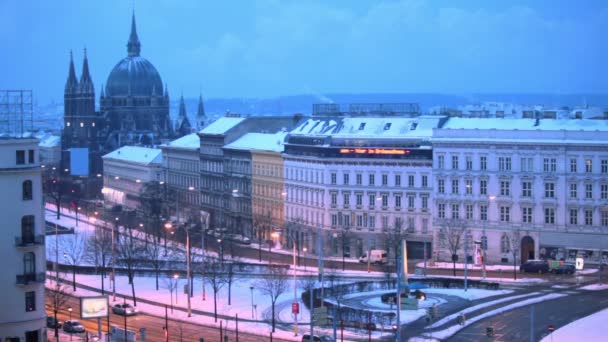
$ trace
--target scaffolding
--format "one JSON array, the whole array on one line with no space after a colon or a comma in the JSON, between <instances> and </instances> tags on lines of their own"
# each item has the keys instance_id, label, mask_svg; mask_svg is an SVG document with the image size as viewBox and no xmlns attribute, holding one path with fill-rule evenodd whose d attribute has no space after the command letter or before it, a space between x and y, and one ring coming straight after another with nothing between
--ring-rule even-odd
<instances>
[{"instance_id":1,"label":"scaffolding","mask_svg":"<svg viewBox=\"0 0 608 342\"><path fill-rule=\"evenodd\" d=\"M32 90L0 90L0 135L17 136L23 137L25 133L33 131L33 94Z\"/></svg>"}]
</instances>

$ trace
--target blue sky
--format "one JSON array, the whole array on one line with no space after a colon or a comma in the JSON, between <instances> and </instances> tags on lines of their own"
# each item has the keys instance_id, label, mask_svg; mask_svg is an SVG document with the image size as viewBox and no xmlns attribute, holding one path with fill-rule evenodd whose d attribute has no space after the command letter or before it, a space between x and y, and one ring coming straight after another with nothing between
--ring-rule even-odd
<instances>
[{"instance_id":1,"label":"blue sky","mask_svg":"<svg viewBox=\"0 0 608 342\"><path fill-rule=\"evenodd\" d=\"M343 0L245 1L156 0L135 2L138 31L142 46L142 55L156 66L174 97L182 92L187 97L197 97L201 87L206 97L273 97L282 95L303 94L391 92L426 92L459 94L478 93L608 93L608 1L426 1L422 0L364 1ZM61 101L67 73L70 49L74 50L77 70L80 74L83 50L86 45L97 94L113 66L125 56L133 2L113 0L97 1L59 1L3 0L0 5L0 88L32 88L39 102Z\"/></svg>"}]
</instances>

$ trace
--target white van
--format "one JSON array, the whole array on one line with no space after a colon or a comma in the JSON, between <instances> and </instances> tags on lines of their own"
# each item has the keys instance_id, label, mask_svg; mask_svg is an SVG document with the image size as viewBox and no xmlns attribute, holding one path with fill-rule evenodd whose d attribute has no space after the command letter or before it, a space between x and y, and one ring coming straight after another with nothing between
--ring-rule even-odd
<instances>
[{"instance_id":1,"label":"white van","mask_svg":"<svg viewBox=\"0 0 608 342\"><path fill-rule=\"evenodd\" d=\"M365 253L359 258L359 262L362 263L367 263L368 261L371 263L383 264L387 263L387 255L386 251L382 250L373 250L369 251L369 260L368 257L367 252L363 252Z\"/></svg>"}]
</instances>

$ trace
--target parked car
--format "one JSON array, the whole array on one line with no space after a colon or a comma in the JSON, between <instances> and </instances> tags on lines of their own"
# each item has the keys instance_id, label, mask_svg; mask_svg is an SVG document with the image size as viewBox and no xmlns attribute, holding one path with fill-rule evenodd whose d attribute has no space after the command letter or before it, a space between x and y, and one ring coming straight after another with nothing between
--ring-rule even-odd
<instances>
[{"instance_id":1,"label":"parked car","mask_svg":"<svg viewBox=\"0 0 608 342\"><path fill-rule=\"evenodd\" d=\"M383 250L370 250L369 253L370 256L368 258L367 252L364 252L359 259L360 264L361 263L365 263L369 262L375 264L383 264L387 263L387 252Z\"/></svg>"},{"instance_id":2,"label":"parked car","mask_svg":"<svg viewBox=\"0 0 608 342\"><path fill-rule=\"evenodd\" d=\"M551 272L555 274L574 274L576 270L574 265L570 264L562 264L552 269Z\"/></svg>"},{"instance_id":3,"label":"parked car","mask_svg":"<svg viewBox=\"0 0 608 342\"><path fill-rule=\"evenodd\" d=\"M304 334L301 341L304 342L322 342L321 337L317 336L318 335L314 335L313 334L312 339L310 334Z\"/></svg>"},{"instance_id":4,"label":"parked car","mask_svg":"<svg viewBox=\"0 0 608 342\"><path fill-rule=\"evenodd\" d=\"M251 242L250 238L244 236L239 234L235 234L232 238L234 242L241 244L250 245L251 243Z\"/></svg>"},{"instance_id":5,"label":"parked car","mask_svg":"<svg viewBox=\"0 0 608 342\"><path fill-rule=\"evenodd\" d=\"M82 333L86 332L84 327L79 321L75 320L68 320L64 322L63 327L64 332L71 333Z\"/></svg>"},{"instance_id":6,"label":"parked car","mask_svg":"<svg viewBox=\"0 0 608 342\"><path fill-rule=\"evenodd\" d=\"M61 329L62 325L61 321L58 320L54 318L56 317L51 316L47 316L46 321L47 328L51 328L52 329L56 328Z\"/></svg>"},{"instance_id":7,"label":"parked car","mask_svg":"<svg viewBox=\"0 0 608 342\"><path fill-rule=\"evenodd\" d=\"M127 303L118 303L120 304L115 304L112 308L112 312L115 314L125 316L129 316L136 315L138 312L136 308Z\"/></svg>"},{"instance_id":8,"label":"parked car","mask_svg":"<svg viewBox=\"0 0 608 342\"><path fill-rule=\"evenodd\" d=\"M520 268L520 272L542 273L546 273L549 272L549 265L547 261L545 260L528 260L528 261L521 265Z\"/></svg>"}]
</instances>

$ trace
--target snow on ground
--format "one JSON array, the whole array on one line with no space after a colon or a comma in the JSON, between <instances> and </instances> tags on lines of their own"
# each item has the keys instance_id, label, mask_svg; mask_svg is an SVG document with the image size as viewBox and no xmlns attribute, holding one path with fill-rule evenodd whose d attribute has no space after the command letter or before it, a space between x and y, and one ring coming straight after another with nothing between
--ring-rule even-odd
<instances>
[{"instance_id":1,"label":"snow on ground","mask_svg":"<svg viewBox=\"0 0 608 342\"><path fill-rule=\"evenodd\" d=\"M469 300L473 300L480 299L493 296L500 295L508 294L514 292L511 290L499 290L473 289L469 288L466 292L464 289L455 289L451 288L447 289L437 288L428 288L426 289L422 289L423 292L433 294L433 293L449 295L454 296Z\"/></svg>"},{"instance_id":2,"label":"snow on ground","mask_svg":"<svg viewBox=\"0 0 608 342\"><path fill-rule=\"evenodd\" d=\"M427 262L427 268L453 269L453 264L449 262ZM496 271L500 270L505 271L513 271L514 265L486 265L486 270L491 271ZM482 270L482 265L468 264L467 267L470 270ZM456 263L456 269L460 270L464 270L464 263ZM419 262L416 266L420 268L424 268L424 262Z\"/></svg>"},{"instance_id":3,"label":"snow on ground","mask_svg":"<svg viewBox=\"0 0 608 342\"><path fill-rule=\"evenodd\" d=\"M457 317L460 313L464 313L466 315L472 312L474 312L490 306L496 305L505 302L532 296L541 294L538 291L533 293L524 294L522 295L512 296L496 300L487 302L470 307L467 308L458 312L445 317L438 321L427 327L427 329L434 328L438 327L444 324Z\"/></svg>"},{"instance_id":4,"label":"snow on ground","mask_svg":"<svg viewBox=\"0 0 608 342\"><path fill-rule=\"evenodd\" d=\"M575 321L554 331L553 333L544 337L540 342L563 342L576 341L595 342L606 341L606 334L604 330L600 328L608 321L608 308Z\"/></svg>"},{"instance_id":5,"label":"snow on ground","mask_svg":"<svg viewBox=\"0 0 608 342\"><path fill-rule=\"evenodd\" d=\"M424 334L425 337L429 337L441 339L446 339L452 336L460 330L480 320L517 308L536 303L544 301L558 298L563 297L568 295L565 294L554 293L543 296L529 299L519 302L515 303L493 310L487 312L483 314L479 315L467 320L464 325L454 325L448 328L438 331Z\"/></svg>"},{"instance_id":6,"label":"snow on ground","mask_svg":"<svg viewBox=\"0 0 608 342\"><path fill-rule=\"evenodd\" d=\"M597 284L598 283L594 284L588 285L578 288L584 290L596 291L600 290L604 290L608 289L608 284Z\"/></svg>"}]
</instances>

